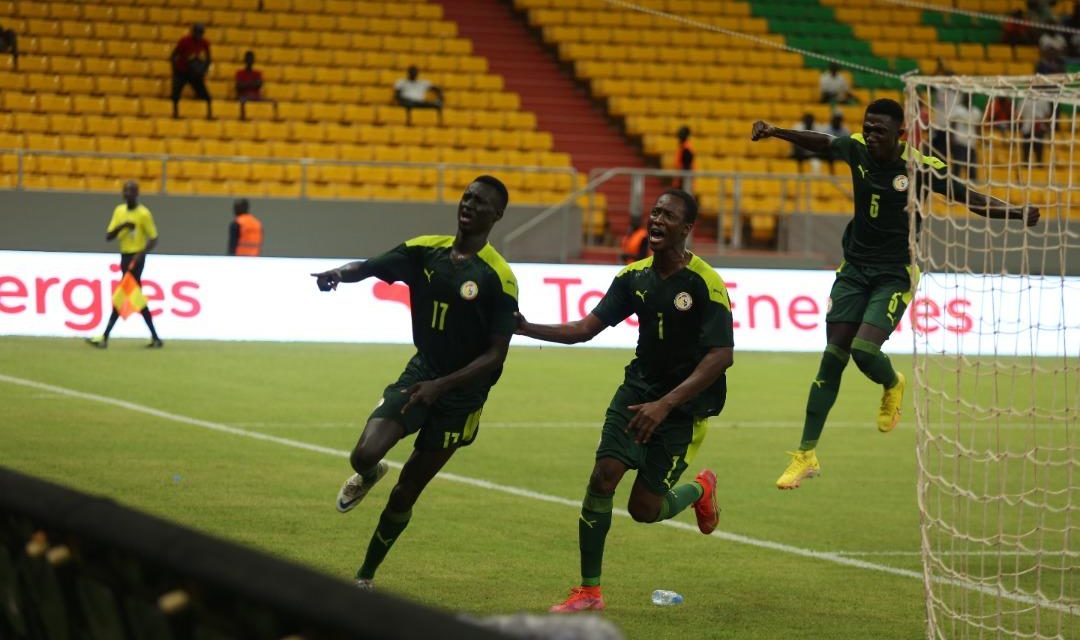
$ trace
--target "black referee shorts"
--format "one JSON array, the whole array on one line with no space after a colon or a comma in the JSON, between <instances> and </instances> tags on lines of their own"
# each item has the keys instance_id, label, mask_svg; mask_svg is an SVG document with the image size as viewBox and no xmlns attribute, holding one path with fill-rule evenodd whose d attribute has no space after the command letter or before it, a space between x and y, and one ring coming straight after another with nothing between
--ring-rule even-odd
<instances>
[{"instance_id":1,"label":"black referee shorts","mask_svg":"<svg viewBox=\"0 0 1080 640\"><path fill-rule=\"evenodd\" d=\"M121 272L121 276L126 273L133 259L138 254L128 253L122 253L120 262ZM138 262L133 271L133 275L136 281L141 285L141 276L146 260L144 255L143 259Z\"/></svg>"}]
</instances>

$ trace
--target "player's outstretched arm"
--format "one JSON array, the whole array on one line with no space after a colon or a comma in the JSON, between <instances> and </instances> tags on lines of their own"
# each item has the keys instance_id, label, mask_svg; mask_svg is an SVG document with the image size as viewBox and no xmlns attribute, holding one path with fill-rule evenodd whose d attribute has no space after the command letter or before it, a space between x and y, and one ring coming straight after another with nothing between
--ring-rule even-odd
<instances>
[{"instance_id":1,"label":"player's outstretched arm","mask_svg":"<svg viewBox=\"0 0 1080 640\"><path fill-rule=\"evenodd\" d=\"M402 415L413 405L418 403L431 405L445 392L491 374L503 365L507 355L511 337L510 335L492 334L489 348L465 366L443 377L414 384L404 391L410 396L402 411Z\"/></svg>"},{"instance_id":2,"label":"player's outstretched arm","mask_svg":"<svg viewBox=\"0 0 1080 640\"><path fill-rule=\"evenodd\" d=\"M764 121L759 120L754 123L752 129L751 140L756 141L768 138L778 138L792 143L812 152L824 152L829 149L833 136L821 132L778 128Z\"/></svg>"},{"instance_id":3,"label":"player's outstretched arm","mask_svg":"<svg viewBox=\"0 0 1080 640\"><path fill-rule=\"evenodd\" d=\"M966 205L972 213L993 219L1015 219L1024 220L1026 226L1031 227L1036 225L1040 218L1040 213L1038 208L1034 206L1013 205L998 198L968 189Z\"/></svg>"},{"instance_id":4,"label":"player's outstretched arm","mask_svg":"<svg viewBox=\"0 0 1080 640\"><path fill-rule=\"evenodd\" d=\"M563 324L537 324L528 322L521 314L517 312L518 324L517 333L532 338L545 341L566 344L574 344L589 341L605 329L607 325L592 313L580 320Z\"/></svg>"},{"instance_id":5,"label":"player's outstretched arm","mask_svg":"<svg viewBox=\"0 0 1080 640\"><path fill-rule=\"evenodd\" d=\"M372 275L369 265L369 261L354 261L335 269L322 272L309 274L316 278L318 288L322 291L336 290L338 284L343 282L348 283L358 282Z\"/></svg>"},{"instance_id":6,"label":"player's outstretched arm","mask_svg":"<svg viewBox=\"0 0 1080 640\"><path fill-rule=\"evenodd\" d=\"M730 347L715 347L710 349L687 378L682 383L658 400L628 407L636 413L626 427L627 432L636 432L635 440L640 443L647 442L658 425L662 423L673 409L689 401L710 386L733 364L734 350Z\"/></svg>"}]
</instances>

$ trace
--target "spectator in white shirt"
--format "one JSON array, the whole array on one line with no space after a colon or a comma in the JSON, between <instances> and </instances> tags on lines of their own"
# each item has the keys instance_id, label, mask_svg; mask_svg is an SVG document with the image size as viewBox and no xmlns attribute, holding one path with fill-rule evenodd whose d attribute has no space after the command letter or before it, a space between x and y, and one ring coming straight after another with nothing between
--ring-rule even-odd
<instances>
[{"instance_id":1,"label":"spectator in white shirt","mask_svg":"<svg viewBox=\"0 0 1080 640\"><path fill-rule=\"evenodd\" d=\"M442 90L437 86L426 80L418 79L419 69L414 65L407 69L407 78L398 79L394 86L396 102L407 110L407 123L411 124L411 112L413 108L426 109L434 109L439 112L440 122L444 100ZM428 100L429 92L434 95L435 100Z\"/></svg>"},{"instance_id":2,"label":"spectator in white shirt","mask_svg":"<svg viewBox=\"0 0 1080 640\"><path fill-rule=\"evenodd\" d=\"M821 73L819 81L819 86L822 103L841 103L845 104L855 102L854 98L850 92L850 86L846 77L840 73L840 67L835 63L830 63L828 70Z\"/></svg>"}]
</instances>

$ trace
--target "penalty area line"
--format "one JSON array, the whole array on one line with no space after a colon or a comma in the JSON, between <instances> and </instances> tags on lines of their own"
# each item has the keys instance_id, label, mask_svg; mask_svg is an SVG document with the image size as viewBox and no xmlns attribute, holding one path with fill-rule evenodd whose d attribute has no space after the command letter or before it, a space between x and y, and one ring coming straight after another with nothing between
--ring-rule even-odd
<instances>
[{"instance_id":1,"label":"penalty area line","mask_svg":"<svg viewBox=\"0 0 1080 640\"><path fill-rule=\"evenodd\" d=\"M350 452L296 440L238 428L224 424L173 413L120 399L76 390L12 376L0 373L0 382L120 408L176 423L197 427L211 431L233 435L340 458L348 458ZM832 552L822 552L773 541L717 530L712 533L711 537L744 545L827 562L838 565L923 581L923 573L870 562ZM448 481L511 495L580 509L580 500L575 500L452 473L441 472L435 477ZM1080 605L1071 606L1047 601L1026 595L1000 591L985 585L957 579L935 578L935 582L948 584L1002 598L1080 616ZM667 519L659 525L700 534L695 525ZM629 518L627 510L615 509L614 514ZM387 460L390 466L400 470L403 464Z\"/></svg>"}]
</instances>

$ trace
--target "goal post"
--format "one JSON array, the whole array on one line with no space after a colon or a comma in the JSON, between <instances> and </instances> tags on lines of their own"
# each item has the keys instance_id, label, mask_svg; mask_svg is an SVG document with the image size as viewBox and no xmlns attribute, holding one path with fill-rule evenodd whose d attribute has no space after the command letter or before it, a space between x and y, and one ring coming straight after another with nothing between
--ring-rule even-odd
<instances>
[{"instance_id":1,"label":"goal post","mask_svg":"<svg viewBox=\"0 0 1080 640\"><path fill-rule=\"evenodd\" d=\"M943 171L909 153L912 260L922 273L910 315L914 348L912 397L916 423L917 487L929 638L1080 638L1080 147L1078 143L1080 75L1017 77L918 76L905 78L906 128L911 146L946 161ZM967 211L972 198L969 189L1015 204L1038 206L1042 220L1028 228L1020 220L992 220ZM955 203L931 192L934 185L950 184Z\"/></svg>"}]
</instances>

